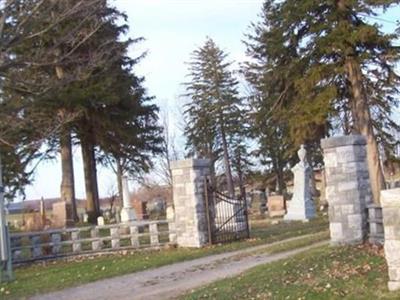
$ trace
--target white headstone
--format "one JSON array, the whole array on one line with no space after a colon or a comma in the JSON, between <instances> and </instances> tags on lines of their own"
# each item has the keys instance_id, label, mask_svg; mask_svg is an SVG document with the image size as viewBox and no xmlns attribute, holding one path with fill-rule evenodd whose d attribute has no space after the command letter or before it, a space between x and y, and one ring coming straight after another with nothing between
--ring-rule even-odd
<instances>
[{"instance_id":1,"label":"white headstone","mask_svg":"<svg viewBox=\"0 0 400 300\"><path fill-rule=\"evenodd\" d=\"M105 225L104 220L105 219L101 216L100 215L97 219L97 225L100 226L104 226Z\"/></svg>"},{"instance_id":2,"label":"white headstone","mask_svg":"<svg viewBox=\"0 0 400 300\"><path fill-rule=\"evenodd\" d=\"M88 222L88 215L89 214L85 213L83 215L83 222L86 223Z\"/></svg>"},{"instance_id":3,"label":"white headstone","mask_svg":"<svg viewBox=\"0 0 400 300\"><path fill-rule=\"evenodd\" d=\"M311 167L308 163L306 159L306 151L303 144L297 154L300 160L300 162L291 169L294 174L294 191L293 196L288 207L288 211L284 218L286 220L301 220L306 221L310 219L315 217L315 207L312 198L311 176L313 176L313 172Z\"/></svg>"},{"instance_id":4,"label":"white headstone","mask_svg":"<svg viewBox=\"0 0 400 300\"><path fill-rule=\"evenodd\" d=\"M122 223L123 222L129 222L137 220L135 211L134 210L131 205L130 199L130 195L128 182L128 178L125 176L122 177L123 198L123 207L121 210L121 214L120 214Z\"/></svg>"}]
</instances>

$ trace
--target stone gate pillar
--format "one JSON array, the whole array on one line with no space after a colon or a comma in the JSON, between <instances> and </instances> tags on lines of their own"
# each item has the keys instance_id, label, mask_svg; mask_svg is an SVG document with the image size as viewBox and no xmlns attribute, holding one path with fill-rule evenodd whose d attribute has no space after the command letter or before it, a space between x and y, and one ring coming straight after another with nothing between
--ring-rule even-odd
<instances>
[{"instance_id":1,"label":"stone gate pillar","mask_svg":"<svg viewBox=\"0 0 400 300\"><path fill-rule=\"evenodd\" d=\"M388 267L389 278L388 287L390 291L400 290L400 188L395 188L397 189L384 190L380 192L383 216L384 230L384 246L385 256Z\"/></svg>"},{"instance_id":2,"label":"stone gate pillar","mask_svg":"<svg viewBox=\"0 0 400 300\"><path fill-rule=\"evenodd\" d=\"M205 192L204 187L205 177L210 175L210 160L206 159L188 159L184 160L171 162L173 193L173 199L175 211L175 219L176 237L178 246L187 247L201 247L208 243L208 226L205 202Z\"/></svg>"},{"instance_id":3,"label":"stone gate pillar","mask_svg":"<svg viewBox=\"0 0 400 300\"><path fill-rule=\"evenodd\" d=\"M372 202L372 196L366 159L366 139L360 135L349 135L329 138L321 140L321 145L323 149L326 175L326 196L329 206L329 213L331 244L353 244L362 243L367 233L367 220L366 205Z\"/></svg>"}]
</instances>

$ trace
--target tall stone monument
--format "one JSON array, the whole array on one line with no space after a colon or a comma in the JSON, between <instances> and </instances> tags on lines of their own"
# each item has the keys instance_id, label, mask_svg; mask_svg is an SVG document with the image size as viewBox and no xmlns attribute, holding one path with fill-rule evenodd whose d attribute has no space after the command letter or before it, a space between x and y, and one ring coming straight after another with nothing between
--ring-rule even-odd
<instances>
[{"instance_id":1,"label":"tall stone monument","mask_svg":"<svg viewBox=\"0 0 400 300\"><path fill-rule=\"evenodd\" d=\"M123 202L123 206L121 210L120 217L121 215L121 222L129 222L137 220L135 212L131 204L130 199L130 194L129 189L128 180L127 176L123 176L122 179L122 185L123 193L122 198Z\"/></svg>"},{"instance_id":2,"label":"tall stone monument","mask_svg":"<svg viewBox=\"0 0 400 300\"><path fill-rule=\"evenodd\" d=\"M333 244L355 244L362 243L367 234L367 213L366 209L367 205L372 202L372 195L370 186L369 175L366 159L366 140L364 136L360 135L350 135L346 136L339 136L321 140L321 144L324 154L324 161L326 173L326 196L329 206L329 215L331 242Z\"/></svg>"},{"instance_id":3,"label":"tall stone monument","mask_svg":"<svg viewBox=\"0 0 400 300\"><path fill-rule=\"evenodd\" d=\"M315 207L312 198L311 176L313 176L311 167L308 163L306 159L306 151L303 144L298 152L298 156L301 161L291 169L294 174L294 191L293 196L288 207L288 211L283 220L301 220L306 221L310 219L315 217Z\"/></svg>"}]
</instances>

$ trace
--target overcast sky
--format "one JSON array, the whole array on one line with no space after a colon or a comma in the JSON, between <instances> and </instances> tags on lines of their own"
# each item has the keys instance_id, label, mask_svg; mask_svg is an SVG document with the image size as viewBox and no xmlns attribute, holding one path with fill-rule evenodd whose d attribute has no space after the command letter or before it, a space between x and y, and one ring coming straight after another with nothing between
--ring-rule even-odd
<instances>
[{"instance_id":1,"label":"overcast sky","mask_svg":"<svg viewBox=\"0 0 400 300\"><path fill-rule=\"evenodd\" d=\"M164 110L172 111L170 117L175 121L179 121L179 116L176 112L181 101L178 96L183 93L181 83L186 81L187 67L184 62L189 61L190 53L196 48L202 45L207 36L213 38L219 46L229 54L229 58L238 62L243 61L245 48L242 41L250 23L257 20L263 1L259 0L115 0L111 2L120 10L127 14L130 30L128 35L134 38L143 36L146 40L139 46L133 47L129 53L133 56L138 56L144 51L148 51L148 55L135 70L139 74L145 76L146 80L145 85L148 89L149 94L156 96L156 102ZM27 199L59 197L61 174L59 161L42 162L37 169L35 183L26 189ZM99 166L98 171L100 196L107 196L110 190L116 187L115 174ZM80 151L77 147L74 151L76 194L78 198L85 198L82 162ZM400 9L390 15L382 16L387 22L375 20L384 24L385 29L389 30L394 27L393 23L400 14Z\"/></svg>"}]
</instances>

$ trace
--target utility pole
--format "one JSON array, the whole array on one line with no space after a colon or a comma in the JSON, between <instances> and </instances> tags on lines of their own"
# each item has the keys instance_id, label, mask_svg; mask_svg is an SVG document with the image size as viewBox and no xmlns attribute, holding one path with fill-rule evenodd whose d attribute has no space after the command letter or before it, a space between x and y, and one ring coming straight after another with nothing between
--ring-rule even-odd
<instances>
[{"instance_id":1,"label":"utility pole","mask_svg":"<svg viewBox=\"0 0 400 300\"><path fill-rule=\"evenodd\" d=\"M2 177L2 169L1 156L0 159L0 283L10 281L13 279L12 270L12 264L10 246L10 241L8 229L6 223L4 207L4 191Z\"/></svg>"}]
</instances>

